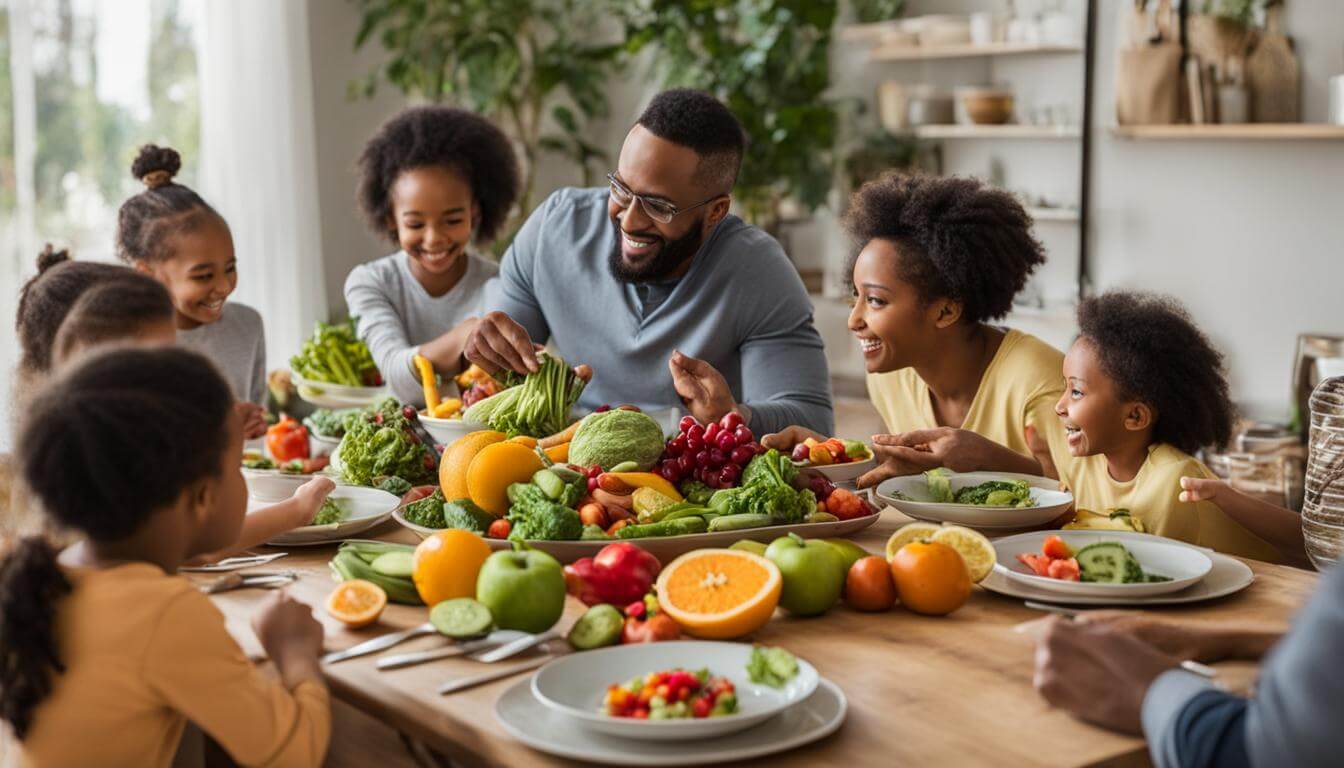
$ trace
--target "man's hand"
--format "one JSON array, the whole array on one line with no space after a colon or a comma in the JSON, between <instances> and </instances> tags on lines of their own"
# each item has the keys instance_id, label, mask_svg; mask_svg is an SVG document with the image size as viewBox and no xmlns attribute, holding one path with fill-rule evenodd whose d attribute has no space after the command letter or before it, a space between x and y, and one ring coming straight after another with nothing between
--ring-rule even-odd
<instances>
[{"instance_id":1,"label":"man's hand","mask_svg":"<svg viewBox=\"0 0 1344 768\"><path fill-rule=\"evenodd\" d=\"M737 404L724 377L709 363L683 354L677 350L668 363L675 389L691 415L702 423L717 422L724 414L737 409Z\"/></svg>"},{"instance_id":2,"label":"man's hand","mask_svg":"<svg viewBox=\"0 0 1344 768\"><path fill-rule=\"evenodd\" d=\"M261 437L266 433L268 427L265 409L256 403L248 402L239 402L235 404L235 408L242 421L244 438L249 440Z\"/></svg>"},{"instance_id":3,"label":"man's hand","mask_svg":"<svg viewBox=\"0 0 1344 768\"><path fill-rule=\"evenodd\" d=\"M492 374L504 368L521 374L535 373L539 368L536 353L536 347L525 329L506 314L496 311L487 314L476 322L468 336L462 352L466 359Z\"/></svg>"},{"instance_id":4,"label":"man's hand","mask_svg":"<svg viewBox=\"0 0 1344 768\"><path fill-rule=\"evenodd\" d=\"M1036 647L1034 684L1039 693L1052 705L1067 710L1081 719L1106 728L1136 735L1142 735L1141 714L1144 697L1150 685L1161 673L1178 666L1181 659L1168 654L1141 640L1132 633L1106 622L1072 621L1055 616L1048 618L1045 631Z\"/></svg>"}]
</instances>

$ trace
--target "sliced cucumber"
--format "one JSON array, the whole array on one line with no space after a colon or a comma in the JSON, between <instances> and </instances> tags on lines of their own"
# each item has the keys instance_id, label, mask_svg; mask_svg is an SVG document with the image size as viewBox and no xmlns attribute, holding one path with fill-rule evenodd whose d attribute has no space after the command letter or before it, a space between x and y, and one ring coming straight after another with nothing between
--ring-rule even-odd
<instances>
[{"instance_id":1,"label":"sliced cucumber","mask_svg":"<svg viewBox=\"0 0 1344 768\"><path fill-rule=\"evenodd\" d=\"M568 641L576 650L589 650L615 644L621 636L624 621L621 612L610 604L598 604L588 609L575 623L567 636Z\"/></svg>"},{"instance_id":2,"label":"sliced cucumber","mask_svg":"<svg viewBox=\"0 0 1344 768\"><path fill-rule=\"evenodd\" d=\"M556 473L549 469L543 469L537 471L532 478L532 482L537 486L552 500L559 499L563 493L565 488L565 483Z\"/></svg>"},{"instance_id":3,"label":"sliced cucumber","mask_svg":"<svg viewBox=\"0 0 1344 768\"><path fill-rule=\"evenodd\" d=\"M729 515L718 517L709 523L708 528L709 532L719 532L764 527L772 524L772 518L769 514L757 513L740 513L742 514Z\"/></svg>"},{"instance_id":4,"label":"sliced cucumber","mask_svg":"<svg viewBox=\"0 0 1344 768\"><path fill-rule=\"evenodd\" d=\"M482 635L489 631L494 623L490 610L483 604L471 598L464 597L447 600L439 603L432 608L429 618L430 622L439 633L452 638L464 638Z\"/></svg>"},{"instance_id":5,"label":"sliced cucumber","mask_svg":"<svg viewBox=\"0 0 1344 768\"><path fill-rule=\"evenodd\" d=\"M1138 583L1144 581L1144 575L1141 566L1131 553L1121 544L1113 542L1099 542L1084 547L1077 552L1075 557L1079 565L1081 580L1087 582L1120 584L1129 583Z\"/></svg>"},{"instance_id":6,"label":"sliced cucumber","mask_svg":"<svg viewBox=\"0 0 1344 768\"><path fill-rule=\"evenodd\" d=\"M378 556L370 563L370 567L376 572L382 575L397 578L411 579L413 574L413 554L409 552L387 552Z\"/></svg>"},{"instance_id":7,"label":"sliced cucumber","mask_svg":"<svg viewBox=\"0 0 1344 768\"><path fill-rule=\"evenodd\" d=\"M639 463L631 460L627 460L614 465L606 471L611 473L630 472L636 471L640 469Z\"/></svg>"}]
</instances>

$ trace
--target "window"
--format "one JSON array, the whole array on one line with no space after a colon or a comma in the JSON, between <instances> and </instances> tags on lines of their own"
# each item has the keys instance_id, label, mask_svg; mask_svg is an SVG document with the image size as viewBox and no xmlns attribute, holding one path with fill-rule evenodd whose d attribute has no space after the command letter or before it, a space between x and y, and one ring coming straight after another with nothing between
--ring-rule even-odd
<instances>
[{"instance_id":1,"label":"window","mask_svg":"<svg viewBox=\"0 0 1344 768\"><path fill-rule=\"evenodd\" d=\"M0 281L5 286L0 301L7 337L0 359L6 373L0 386L0 403L8 410L12 369L18 358L12 331L18 289L33 270L35 256L45 242L69 248L78 259L113 259L117 207L140 186L128 171L136 150L143 143L165 143L182 151L185 163L179 179L194 184L200 138L197 60L197 35L203 0L0 0ZM8 418L0 443L9 444Z\"/></svg>"}]
</instances>

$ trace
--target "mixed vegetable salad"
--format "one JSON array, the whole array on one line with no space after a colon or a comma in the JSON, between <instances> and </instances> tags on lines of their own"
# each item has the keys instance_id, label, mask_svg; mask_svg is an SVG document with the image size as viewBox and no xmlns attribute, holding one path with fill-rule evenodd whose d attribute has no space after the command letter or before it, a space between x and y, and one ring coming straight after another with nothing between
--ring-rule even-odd
<instances>
[{"instance_id":1,"label":"mixed vegetable salad","mask_svg":"<svg viewBox=\"0 0 1344 768\"><path fill-rule=\"evenodd\" d=\"M1133 554L1119 542L1095 542L1075 551L1061 537L1052 535L1043 541L1041 554L1024 553L1017 556L1018 560L1032 570L1035 575L1054 579L1095 583L1123 584L1152 583L1170 581L1170 577L1146 572Z\"/></svg>"},{"instance_id":2,"label":"mixed vegetable salad","mask_svg":"<svg viewBox=\"0 0 1344 768\"><path fill-rule=\"evenodd\" d=\"M924 473L931 498L935 502L987 506L1024 508L1037 506L1037 502L1031 497L1029 484L1022 480L993 480L960 489L953 493L951 486L951 477L946 469L938 468Z\"/></svg>"},{"instance_id":3,"label":"mixed vegetable salad","mask_svg":"<svg viewBox=\"0 0 1344 768\"><path fill-rule=\"evenodd\" d=\"M600 711L608 716L651 720L720 717L738 712L736 692L732 682L725 678L712 675L706 668L694 672L677 668L637 677L622 685L613 684L608 688Z\"/></svg>"},{"instance_id":4,"label":"mixed vegetable salad","mask_svg":"<svg viewBox=\"0 0 1344 768\"><path fill-rule=\"evenodd\" d=\"M417 418L415 408L404 406L393 397L389 397L345 420L346 431L338 450L337 464L343 481L355 485L373 486L386 477L398 477L412 485L434 478L437 466L436 453L415 432L411 420Z\"/></svg>"}]
</instances>

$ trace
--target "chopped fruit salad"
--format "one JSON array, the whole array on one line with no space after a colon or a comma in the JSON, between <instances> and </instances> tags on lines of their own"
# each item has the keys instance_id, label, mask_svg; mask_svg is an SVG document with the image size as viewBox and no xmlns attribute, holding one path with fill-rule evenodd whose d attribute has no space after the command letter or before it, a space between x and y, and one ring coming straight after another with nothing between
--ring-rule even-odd
<instances>
[{"instance_id":1,"label":"chopped fruit salad","mask_svg":"<svg viewBox=\"0 0 1344 768\"><path fill-rule=\"evenodd\" d=\"M1024 553L1017 556L1018 560L1031 569L1034 575L1054 579L1095 583L1128 584L1170 581L1170 577L1145 572L1135 556L1122 545L1116 542L1097 542L1083 547L1075 552L1061 537L1051 535L1044 540L1041 554Z\"/></svg>"},{"instance_id":2,"label":"chopped fruit salad","mask_svg":"<svg viewBox=\"0 0 1344 768\"><path fill-rule=\"evenodd\" d=\"M865 443L832 437L822 441L809 437L795 447L790 458L797 464L805 466L823 466L869 460L871 453Z\"/></svg>"},{"instance_id":3,"label":"chopped fruit salad","mask_svg":"<svg viewBox=\"0 0 1344 768\"><path fill-rule=\"evenodd\" d=\"M737 713L737 699L734 686L728 679L711 675L707 669L693 672L681 669L673 669L635 678L623 685L613 684L608 688L601 711L609 716L643 719L709 718Z\"/></svg>"}]
</instances>

